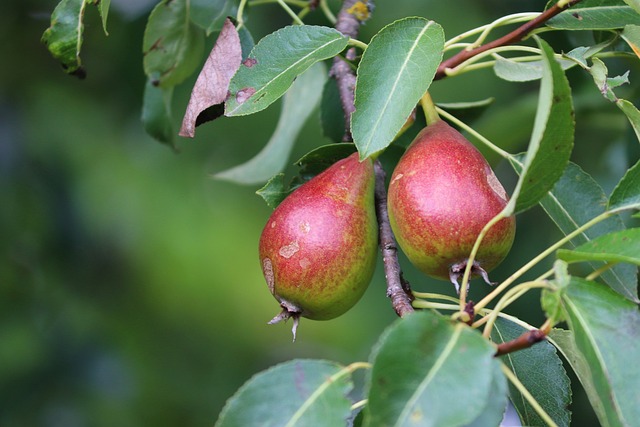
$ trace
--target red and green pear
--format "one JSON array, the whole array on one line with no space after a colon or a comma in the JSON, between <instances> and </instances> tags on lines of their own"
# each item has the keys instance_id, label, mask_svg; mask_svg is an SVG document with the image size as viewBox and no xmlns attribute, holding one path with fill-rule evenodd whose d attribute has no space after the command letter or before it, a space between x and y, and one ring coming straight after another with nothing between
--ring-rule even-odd
<instances>
[{"instance_id":1,"label":"red and green pear","mask_svg":"<svg viewBox=\"0 0 640 427\"><path fill-rule=\"evenodd\" d=\"M463 135L439 118L421 131L407 149L394 170L389 184L388 205L391 226L402 250L416 267L427 275L452 281L459 293L458 280L463 272L475 242L483 227L509 203L507 194L484 157ZM474 262L472 273L481 276L488 282L487 272L497 266L505 257L511 248L515 234L515 218L511 216L498 221L484 237Z\"/></svg>"},{"instance_id":2,"label":"red and green pear","mask_svg":"<svg viewBox=\"0 0 640 427\"><path fill-rule=\"evenodd\" d=\"M377 254L377 225L374 204L374 173L372 160L359 161L358 152L339 161L292 192L274 211L263 229L259 245L260 262L270 291L280 304L282 312L269 323L274 323L294 317L294 335L299 316L317 320L328 320L341 315L354 306L364 293L373 275Z\"/></svg>"}]
</instances>

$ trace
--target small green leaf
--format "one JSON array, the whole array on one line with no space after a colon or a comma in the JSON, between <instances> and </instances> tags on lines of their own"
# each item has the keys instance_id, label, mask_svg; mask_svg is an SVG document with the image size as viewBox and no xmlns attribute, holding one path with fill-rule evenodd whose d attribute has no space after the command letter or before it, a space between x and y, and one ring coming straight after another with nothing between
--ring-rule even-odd
<instances>
[{"instance_id":1,"label":"small green leaf","mask_svg":"<svg viewBox=\"0 0 640 427\"><path fill-rule=\"evenodd\" d=\"M540 79L542 77L543 69L543 65L542 61L517 62L508 58L498 57L494 65L493 70L498 77L504 80L514 82L526 82ZM574 61L564 59L557 60L564 71L566 70L578 64Z\"/></svg>"},{"instance_id":2,"label":"small green leaf","mask_svg":"<svg viewBox=\"0 0 640 427\"><path fill-rule=\"evenodd\" d=\"M608 210L617 211L628 209L640 209L640 160L635 165L630 168L616 186L613 191L609 199Z\"/></svg>"},{"instance_id":3,"label":"small green leaf","mask_svg":"<svg viewBox=\"0 0 640 427\"><path fill-rule=\"evenodd\" d=\"M438 66L442 58L444 43L444 33L441 26L424 18L412 17L396 21L386 26L372 38L358 67L355 94L355 111L352 115L351 129L354 140L362 159L384 150L394 139L405 123L418 102L430 86Z\"/></svg>"},{"instance_id":4,"label":"small green leaf","mask_svg":"<svg viewBox=\"0 0 640 427\"><path fill-rule=\"evenodd\" d=\"M262 198L268 206L274 209L293 191L285 184L284 175L283 173L279 173L271 178L262 188L256 191L256 194Z\"/></svg>"},{"instance_id":5,"label":"small green leaf","mask_svg":"<svg viewBox=\"0 0 640 427\"><path fill-rule=\"evenodd\" d=\"M495 98L491 97L477 101L443 103L436 103L437 106L455 115L460 120L464 122L469 122L477 119L494 103Z\"/></svg>"},{"instance_id":6,"label":"small green leaf","mask_svg":"<svg viewBox=\"0 0 640 427\"><path fill-rule=\"evenodd\" d=\"M84 72L81 68L80 52L83 39L83 32L84 26L82 20L86 3L85 0L62 0L56 7L51 16L51 26L42 34L41 42L47 45L48 49L54 58L59 61L67 73L79 76L84 78Z\"/></svg>"},{"instance_id":7,"label":"small green leaf","mask_svg":"<svg viewBox=\"0 0 640 427\"><path fill-rule=\"evenodd\" d=\"M553 328L546 339L555 346L569 363L573 371L577 376L590 401L595 412L600 420L604 419L605 413L598 396L598 392L595 386L593 376L589 366L584 356L578 349L574 340L574 335L571 331L558 328Z\"/></svg>"},{"instance_id":8,"label":"small green leaf","mask_svg":"<svg viewBox=\"0 0 640 427\"><path fill-rule=\"evenodd\" d=\"M162 0L153 10L149 16L143 39L144 71L154 84L165 88L177 85L192 74L201 63L204 46L204 32L190 21L190 15L189 0Z\"/></svg>"},{"instance_id":9,"label":"small green leaf","mask_svg":"<svg viewBox=\"0 0 640 427\"><path fill-rule=\"evenodd\" d=\"M571 263L585 261L591 261L595 260L615 263L620 262L634 264L640 266L640 228L633 228L604 235L597 238L572 250L561 249L556 252L558 258Z\"/></svg>"},{"instance_id":10,"label":"small green leaf","mask_svg":"<svg viewBox=\"0 0 640 427\"><path fill-rule=\"evenodd\" d=\"M538 203L553 187L556 182L560 179L567 164L573 147L574 129L573 108L569 83L560 65L555 61L553 52L547 43L537 37L536 39L542 51L545 65L541 85L537 111L530 142L524 160L521 165L512 160L512 164L520 176L509 203L505 209L505 213L509 214L526 210Z\"/></svg>"},{"instance_id":11,"label":"small green leaf","mask_svg":"<svg viewBox=\"0 0 640 427\"><path fill-rule=\"evenodd\" d=\"M351 414L351 402L347 396L352 387L351 371L336 363L318 360L293 360L273 367L256 375L244 384L226 404L214 427L240 427L251 426L274 427L314 426L336 426L345 425L346 420Z\"/></svg>"},{"instance_id":12,"label":"small green leaf","mask_svg":"<svg viewBox=\"0 0 640 427\"><path fill-rule=\"evenodd\" d=\"M310 68L295 81L292 87L286 94L283 100L281 114L276 128L267 145L254 157L245 163L224 171L215 174L214 178L221 179L248 185L264 183L274 175L282 171L286 165L296 139L304 124L319 102L326 76L326 67L321 63L317 63Z\"/></svg>"},{"instance_id":13,"label":"small green leaf","mask_svg":"<svg viewBox=\"0 0 640 427\"><path fill-rule=\"evenodd\" d=\"M495 348L476 331L461 323L453 323L429 310L415 313L397 321L384 333L372 354L373 367L367 380L368 405L364 408L364 426L463 426L471 423L482 415L487 416L486 411L490 399L501 398L487 393L492 386L498 361L494 358ZM462 397L464 403L459 405L451 404ZM503 408L491 408L502 416Z\"/></svg>"},{"instance_id":14,"label":"small green leaf","mask_svg":"<svg viewBox=\"0 0 640 427\"><path fill-rule=\"evenodd\" d=\"M557 290L543 289L541 296L541 307L545 313L547 318L552 320L554 324L565 321L561 306L562 300L562 290Z\"/></svg>"},{"instance_id":15,"label":"small green leaf","mask_svg":"<svg viewBox=\"0 0 640 427\"><path fill-rule=\"evenodd\" d=\"M577 350L582 354L589 367L597 394L588 396L598 400L591 402L594 407L601 407L604 411L598 414L602 425L623 426L635 425L640 417L640 386L640 369L636 369L640 357L640 312L637 305L627 300L603 285L574 277L563 295L563 305L569 326L573 332Z\"/></svg>"},{"instance_id":16,"label":"small green leaf","mask_svg":"<svg viewBox=\"0 0 640 427\"><path fill-rule=\"evenodd\" d=\"M640 25L640 15L630 7L626 6L606 6L603 7L579 8L581 7L572 8L559 14L548 21L546 25L552 28L570 30L606 30L623 28L627 25Z\"/></svg>"},{"instance_id":17,"label":"small green leaf","mask_svg":"<svg viewBox=\"0 0 640 427\"><path fill-rule=\"evenodd\" d=\"M541 200L540 204L549 216L556 224L563 234L568 235L587 222L605 212L607 203L607 198L604 192L597 182L577 165L570 162L562 176L550 193ZM637 299L637 276L635 267L627 264L619 264L608 270L602 274L603 280L616 291L632 300ZM620 217L616 215L599 223L576 236L570 243L574 246L578 246L602 235L617 231L623 230L625 226ZM593 262L594 269L598 268L605 263Z\"/></svg>"},{"instance_id":18,"label":"small green leaf","mask_svg":"<svg viewBox=\"0 0 640 427\"><path fill-rule=\"evenodd\" d=\"M289 88L296 77L314 64L325 59L332 57L340 53L346 46L349 39L335 29L319 26L297 25L283 28L265 37L257 44L231 81L229 90L230 95L225 104L225 116L235 116L251 114L263 110L283 95Z\"/></svg>"},{"instance_id":19,"label":"small green leaf","mask_svg":"<svg viewBox=\"0 0 640 427\"><path fill-rule=\"evenodd\" d=\"M638 57L640 57L640 25L627 25L624 29L621 34L622 37L627 43Z\"/></svg>"},{"instance_id":20,"label":"small green leaf","mask_svg":"<svg viewBox=\"0 0 640 427\"><path fill-rule=\"evenodd\" d=\"M160 142L168 145L175 149L176 132L172 124L171 104L173 93L173 88L166 89L154 86L150 79L148 80L145 89L143 98L142 121L146 132L151 136Z\"/></svg>"},{"instance_id":21,"label":"small green leaf","mask_svg":"<svg viewBox=\"0 0 640 427\"><path fill-rule=\"evenodd\" d=\"M561 360L552 345L545 340L529 348L501 356L501 360L506 364L552 419L560 426L569 426L571 415L568 407L571 402L571 385ZM517 388L509 383L509 396L517 411L523 426L542 426L546 424ZM515 339L527 331L524 328L506 319L498 318L492 330L491 339L497 343L503 343Z\"/></svg>"}]
</instances>

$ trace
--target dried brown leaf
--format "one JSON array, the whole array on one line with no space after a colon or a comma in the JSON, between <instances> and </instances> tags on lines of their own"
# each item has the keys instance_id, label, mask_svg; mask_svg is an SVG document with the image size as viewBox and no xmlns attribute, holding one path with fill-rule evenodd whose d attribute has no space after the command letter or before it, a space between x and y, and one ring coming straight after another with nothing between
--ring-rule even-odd
<instances>
[{"instance_id":1,"label":"dried brown leaf","mask_svg":"<svg viewBox=\"0 0 640 427\"><path fill-rule=\"evenodd\" d=\"M179 135L185 137L194 137L196 126L219 117L222 110L215 107L224 102L227 96L230 80L240 66L242 59L242 54L239 36L233 23L227 18L215 44L196 81L185 113Z\"/></svg>"}]
</instances>

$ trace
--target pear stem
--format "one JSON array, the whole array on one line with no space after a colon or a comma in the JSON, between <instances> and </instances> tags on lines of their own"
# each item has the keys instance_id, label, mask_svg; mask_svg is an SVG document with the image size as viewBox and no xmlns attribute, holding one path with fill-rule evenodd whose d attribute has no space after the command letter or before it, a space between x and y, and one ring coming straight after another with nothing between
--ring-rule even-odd
<instances>
[{"instance_id":1,"label":"pear stem","mask_svg":"<svg viewBox=\"0 0 640 427\"><path fill-rule=\"evenodd\" d=\"M430 125L435 123L441 119L436 109L436 106L431 97L428 91L421 97L420 103L424 112L427 124Z\"/></svg>"}]
</instances>

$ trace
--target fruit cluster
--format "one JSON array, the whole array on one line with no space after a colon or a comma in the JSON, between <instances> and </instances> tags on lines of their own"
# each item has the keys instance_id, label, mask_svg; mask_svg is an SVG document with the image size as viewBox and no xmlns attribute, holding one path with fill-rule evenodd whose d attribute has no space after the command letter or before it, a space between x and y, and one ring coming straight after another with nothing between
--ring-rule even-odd
<instances>
[{"instance_id":1,"label":"fruit cluster","mask_svg":"<svg viewBox=\"0 0 640 427\"><path fill-rule=\"evenodd\" d=\"M376 263L377 227L374 205L375 176L372 159L359 160L357 152L337 162L290 194L274 211L263 230L259 246L260 262L270 291L283 309L270 323L294 318L294 333L300 316L317 320L330 320L349 310L362 296L371 280ZM482 228L505 207L508 201L507 194L481 153L457 131L442 120L437 120L420 132L399 161L391 177L388 194L388 207L391 226L402 250L416 267L429 276L451 280L459 291L458 280L468 261L469 254ZM487 272L501 262L511 247L515 233L515 218L507 217L495 224L484 238L473 265L472 274L481 276L488 282Z\"/></svg>"}]
</instances>

